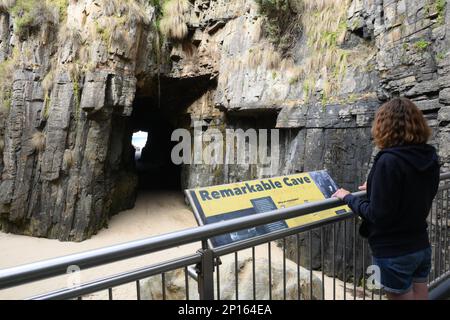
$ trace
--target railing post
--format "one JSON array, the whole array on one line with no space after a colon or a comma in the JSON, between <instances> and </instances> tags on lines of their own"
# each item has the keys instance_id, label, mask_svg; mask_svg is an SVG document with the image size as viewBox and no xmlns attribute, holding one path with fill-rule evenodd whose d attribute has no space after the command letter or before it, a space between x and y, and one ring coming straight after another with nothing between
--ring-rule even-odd
<instances>
[{"instance_id":1,"label":"railing post","mask_svg":"<svg viewBox=\"0 0 450 320\"><path fill-rule=\"evenodd\" d=\"M214 300L214 257L213 252L208 246L206 241L202 241L202 249L198 251L201 255L201 262L196 266L196 270L198 275L198 284L199 296L200 300Z\"/></svg>"}]
</instances>

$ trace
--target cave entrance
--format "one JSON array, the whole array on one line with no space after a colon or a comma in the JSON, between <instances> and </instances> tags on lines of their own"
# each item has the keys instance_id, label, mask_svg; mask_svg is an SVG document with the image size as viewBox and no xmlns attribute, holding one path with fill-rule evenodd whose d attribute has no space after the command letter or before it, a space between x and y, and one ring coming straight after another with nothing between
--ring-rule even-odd
<instances>
[{"instance_id":1,"label":"cave entrance","mask_svg":"<svg viewBox=\"0 0 450 320\"><path fill-rule=\"evenodd\" d=\"M167 115L161 109L152 107L151 100L144 98L140 98L135 104L132 118L133 128L132 144L135 151L134 155L136 172L138 176L138 186L139 190L181 190L181 167L174 164L171 160L171 151L174 145L171 139L171 135L176 126Z\"/></svg>"},{"instance_id":2,"label":"cave entrance","mask_svg":"<svg viewBox=\"0 0 450 320\"><path fill-rule=\"evenodd\" d=\"M191 124L191 117L188 111L189 107L215 86L215 81L206 76L189 79L162 78L158 84L153 84L152 89L141 89L137 92L131 117L131 142L134 147L135 168L138 178L138 190L161 190L182 191L183 186L182 177L183 166L172 163L171 155L172 149L178 142L171 141L171 136L174 130L181 128L189 129Z\"/></svg>"},{"instance_id":3,"label":"cave entrance","mask_svg":"<svg viewBox=\"0 0 450 320\"><path fill-rule=\"evenodd\" d=\"M170 160L170 154L172 147L170 143L171 126L161 119L159 114L154 114L155 118L160 120L160 122L150 123L148 125L147 131L138 131L133 134L132 143L135 150L134 158L136 171L138 176L138 187L142 190L177 190L181 187L179 179L180 171L179 166L174 165Z\"/></svg>"}]
</instances>

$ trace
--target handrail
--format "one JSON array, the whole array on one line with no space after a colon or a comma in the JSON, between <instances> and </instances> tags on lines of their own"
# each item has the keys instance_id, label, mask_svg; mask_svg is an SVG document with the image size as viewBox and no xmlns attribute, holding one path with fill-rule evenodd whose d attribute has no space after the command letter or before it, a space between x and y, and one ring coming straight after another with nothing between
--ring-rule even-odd
<instances>
[{"instance_id":1,"label":"handrail","mask_svg":"<svg viewBox=\"0 0 450 320\"><path fill-rule=\"evenodd\" d=\"M438 282L433 283L433 284L434 285L430 286L429 297L430 300L445 300L449 298L450 294L450 274L448 271L447 273L441 276Z\"/></svg>"},{"instance_id":2,"label":"handrail","mask_svg":"<svg viewBox=\"0 0 450 320\"><path fill-rule=\"evenodd\" d=\"M336 198L332 198L272 211L201 226L125 243L65 256L0 270L0 289L6 288L59 275L65 274L68 266L75 265L82 269L86 269L109 263L139 256L174 247L208 239L215 236L277 221L293 218L343 205L343 201ZM365 192L357 192L352 194L359 197L365 196Z\"/></svg>"},{"instance_id":3,"label":"handrail","mask_svg":"<svg viewBox=\"0 0 450 320\"><path fill-rule=\"evenodd\" d=\"M276 210L258 214L215 223L198 227L190 228L175 232L93 250L37 262L0 270L0 289L6 288L55 276L65 274L68 266L76 265L81 269L86 269L109 263L139 256L174 247L208 239L215 236L277 221L297 217L343 205L344 201L334 198L324 200ZM450 179L450 172L440 175L441 180ZM352 195L359 197L364 196L366 192L357 192Z\"/></svg>"},{"instance_id":4,"label":"handrail","mask_svg":"<svg viewBox=\"0 0 450 320\"><path fill-rule=\"evenodd\" d=\"M46 300L59 299L57 300L69 299L91 293L107 289L113 286L131 282L165 272L200 262L201 258L200 252L189 256L174 259L170 261L148 266L134 270L125 272L100 279L96 279L91 282L69 288L65 288L51 292L34 296L26 300Z\"/></svg>"}]
</instances>

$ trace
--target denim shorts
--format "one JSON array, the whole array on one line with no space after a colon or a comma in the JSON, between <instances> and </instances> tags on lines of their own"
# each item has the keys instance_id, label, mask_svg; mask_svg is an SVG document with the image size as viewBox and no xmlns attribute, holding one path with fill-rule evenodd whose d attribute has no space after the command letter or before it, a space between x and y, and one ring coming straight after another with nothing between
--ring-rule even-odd
<instances>
[{"instance_id":1,"label":"denim shorts","mask_svg":"<svg viewBox=\"0 0 450 320\"><path fill-rule=\"evenodd\" d=\"M379 267L380 271L380 284L385 291L396 294L404 294L411 290L413 283L422 283L427 282L431 267L431 256L432 252L430 247L428 248L405 255L401 256L386 258L379 258L373 257L373 264Z\"/></svg>"}]
</instances>

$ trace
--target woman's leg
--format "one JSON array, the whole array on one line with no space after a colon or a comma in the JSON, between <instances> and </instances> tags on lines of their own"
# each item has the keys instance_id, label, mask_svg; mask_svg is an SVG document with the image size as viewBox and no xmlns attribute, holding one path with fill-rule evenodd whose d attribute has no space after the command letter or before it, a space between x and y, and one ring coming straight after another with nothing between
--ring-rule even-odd
<instances>
[{"instance_id":1,"label":"woman's leg","mask_svg":"<svg viewBox=\"0 0 450 320\"><path fill-rule=\"evenodd\" d=\"M403 294L397 294L386 292L387 298L390 300L414 300L415 298L415 293L413 289Z\"/></svg>"},{"instance_id":2,"label":"woman's leg","mask_svg":"<svg viewBox=\"0 0 450 320\"><path fill-rule=\"evenodd\" d=\"M429 298L428 287L427 282L431 269L431 261L432 251L430 247L422 251L423 258L420 264L416 270L413 275L413 289L416 300L428 300Z\"/></svg>"},{"instance_id":3,"label":"woman's leg","mask_svg":"<svg viewBox=\"0 0 450 320\"><path fill-rule=\"evenodd\" d=\"M388 293L386 294L389 300L428 300L428 288L427 283L420 282L416 282L414 283L413 284L413 289L408 292L404 294L398 294Z\"/></svg>"},{"instance_id":4,"label":"woman's leg","mask_svg":"<svg viewBox=\"0 0 450 320\"><path fill-rule=\"evenodd\" d=\"M427 300L429 299L428 286L426 282L413 282L413 286L414 298L416 300Z\"/></svg>"}]
</instances>

